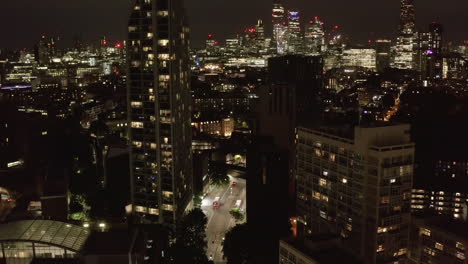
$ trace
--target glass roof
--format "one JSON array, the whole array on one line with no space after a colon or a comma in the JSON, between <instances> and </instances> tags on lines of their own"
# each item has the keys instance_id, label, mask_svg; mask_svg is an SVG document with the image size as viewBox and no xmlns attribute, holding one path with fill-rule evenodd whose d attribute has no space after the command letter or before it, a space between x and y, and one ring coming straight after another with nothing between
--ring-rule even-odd
<instances>
[{"instance_id":1,"label":"glass roof","mask_svg":"<svg viewBox=\"0 0 468 264\"><path fill-rule=\"evenodd\" d=\"M0 241L31 241L33 242L50 244L59 247L65 248L76 252L81 250L91 231L83 227L62 222L47 220L23 220L0 225Z\"/></svg>"}]
</instances>

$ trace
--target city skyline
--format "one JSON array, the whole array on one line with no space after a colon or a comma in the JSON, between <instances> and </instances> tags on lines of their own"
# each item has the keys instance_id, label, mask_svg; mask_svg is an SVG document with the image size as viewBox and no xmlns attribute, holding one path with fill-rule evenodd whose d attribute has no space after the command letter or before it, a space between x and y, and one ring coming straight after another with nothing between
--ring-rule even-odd
<instances>
[{"instance_id":1,"label":"city skyline","mask_svg":"<svg viewBox=\"0 0 468 264\"><path fill-rule=\"evenodd\" d=\"M100 37L104 35L113 40L126 38L126 26L122 17L127 17L130 9L130 1L121 0L117 1L104 0L98 1L70 1L62 2L55 0L47 0L39 2L26 0L19 2L5 2L0 13L0 23L3 34L17 37L5 39L0 43L0 48L29 48L33 46L42 34L61 36L66 46L70 46L75 36L81 36L84 41L95 41ZM352 40L363 42L372 37L391 37L396 36L399 16L399 1L377 2L366 0L350 3L340 0L329 1L325 3L313 3L295 0L284 1L286 8L297 8L301 11L302 23L311 19L315 16L319 16L326 26L330 24L340 25L346 34L352 36ZM232 2L225 2L208 0L198 1L191 1L185 0L191 31L192 45L197 47L201 46L208 33L214 34L216 38L221 40L229 37L240 31L247 26L255 24L258 18L264 19L266 26L266 32L271 32L271 8L273 1L265 0L251 2L244 0ZM452 0L445 1L443 5L434 0L415 2L416 10L417 30L425 30L428 24L435 20L445 25L447 32L447 40L459 41L466 39L466 30L463 26L463 13L468 7L468 3ZM355 10L351 15L348 11L351 7ZM21 34L18 33L18 28L22 29ZM378 18L378 23L371 23ZM18 25L10 28L11 24Z\"/></svg>"}]
</instances>

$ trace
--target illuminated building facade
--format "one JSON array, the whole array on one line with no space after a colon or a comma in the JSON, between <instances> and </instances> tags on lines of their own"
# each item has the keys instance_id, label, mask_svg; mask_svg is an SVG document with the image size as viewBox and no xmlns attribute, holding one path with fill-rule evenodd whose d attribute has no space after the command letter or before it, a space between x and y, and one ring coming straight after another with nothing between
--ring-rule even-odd
<instances>
[{"instance_id":1,"label":"illuminated building facade","mask_svg":"<svg viewBox=\"0 0 468 264\"><path fill-rule=\"evenodd\" d=\"M315 19L307 24L305 28L304 45L305 53L308 55L320 55L324 51L325 47L325 35L323 27L323 23L316 16Z\"/></svg>"},{"instance_id":2,"label":"illuminated building facade","mask_svg":"<svg viewBox=\"0 0 468 264\"><path fill-rule=\"evenodd\" d=\"M302 36L302 32L300 24L300 15L299 10L295 9L292 9L288 11L288 51L291 53L300 53L302 50L303 40Z\"/></svg>"},{"instance_id":3,"label":"illuminated building facade","mask_svg":"<svg viewBox=\"0 0 468 264\"><path fill-rule=\"evenodd\" d=\"M358 48L353 49L348 49L344 50L342 60L342 67L361 67L369 70L376 71L376 49Z\"/></svg>"},{"instance_id":4,"label":"illuminated building facade","mask_svg":"<svg viewBox=\"0 0 468 264\"><path fill-rule=\"evenodd\" d=\"M396 46L394 47L392 65L390 65L394 68L403 69L414 69L415 67L414 51L415 39L415 19L414 0L400 0L401 2L399 34L397 40Z\"/></svg>"},{"instance_id":5,"label":"illuminated building facade","mask_svg":"<svg viewBox=\"0 0 468 264\"><path fill-rule=\"evenodd\" d=\"M273 31L273 46L278 54L282 54L286 53L287 49L288 34L287 30L285 14L285 9L280 0L275 0L273 7L272 17Z\"/></svg>"},{"instance_id":6,"label":"illuminated building facade","mask_svg":"<svg viewBox=\"0 0 468 264\"><path fill-rule=\"evenodd\" d=\"M355 127L354 130L334 128L328 128L321 131L299 127L298 134L296 175L297 179L297 210L301 226L298 231L307 234L331 233L342 237L343 246L351 250L354 254L362 257L365 263L389 263L393 261L404 261L407 252L410 215L410 204L413 170L414 144L410 141L409 124L371 127Z\"/></svg>"},{"instance_id":7,"label":"illuminated building facade","mask_svg":"<svg viewBox=\"0 0 468 264\"><path fill-rule=\"evenodd\" d=\"M387 39L377 39L374 43L376 51L376 66L378 71L382 71L390 66L391 52L391 40Z\"/></svg>"},{"instance_id":8,"label":"illuminated building facade","mask_svg":"<svg viewBox=\"0 0 468 264\"><path fill-rule=\"evenodd\" d=\"M410 237L411 243L409 258L410 263L433 264L440 264L453 263L464 264L468 263L467 254L468 256L468 235L466 231L468 228L468 224L464 221L460 221L452 220L437 216L425 218L415 218L412 222Z\"/></svg>"},{"instance_id":9,"label":"illuminated building facade","mask_svg":"<svg viewBox=\"0 0 468 264\"><path fill-rule=\"evenodd\" d=\"M131 200L133 213L137 221L173 225L183 213L192 198L192 166L191 143L191 102L190 98L188 49L189 43L189 30L181 1L134 0L128 26L128 99L128 115L130 146Z\"/></svg>"},{"instance_id":10,"label":"illuminated building facade","mask_svg":"<svg viewBox=\"0 0 468 264\"><path fill-rule=\"evenodd\" d=\"M256 31L256 42L257 48L262 49L266 48L265 47L265 38L264 25L263 20L259 19L255 27Z\"/></svg>"}]
</instances>

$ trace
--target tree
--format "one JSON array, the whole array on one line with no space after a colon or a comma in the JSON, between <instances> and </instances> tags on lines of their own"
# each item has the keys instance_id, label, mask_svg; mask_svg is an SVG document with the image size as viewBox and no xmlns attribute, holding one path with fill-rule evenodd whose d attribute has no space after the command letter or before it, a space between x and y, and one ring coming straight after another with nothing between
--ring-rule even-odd
<instances>
[{"instance_id":1,"label":"tree","mask_svg":"<svg viewBox=\"0 0 468 264\"><path fill-rule=\"evenodd\" d=\"M230 182L229 178L227 175L227 169L225 164L218 162L210 162L210 169L209 173L211 184L218 186L224 186L229 184Z\"/></svg>"},{"instance_id":2,"label":"tree","mask_svg":"<svg viewBox=\"0 0 468 264\"><path fill-rule=\"evenodd\" d=\"M230 212L231 216L237 221L235 222L240 222L244 220L244 215L239 209L235 208L233 209L231 209Z\"/></svg>"},{"instance_id":3,"label":"tree","mask_svg":"<svg viewBox=\"0 0 468 264\"><path fill-rule=\"evenodd\" d=\"M201 264L209 264L210 262L206 255L207 242L205 232L208 219L200 208L194 208L186 215L182 219L178 224L176 232L176 241L171 248L173 263L178 264L192 263Z\"/></svg>"},{"instance_id":4,"label":"tree","mask_svg":"<svg viewBox=\"0 0 468 264\"><path fill-rule=\"evenodd\" d=\"M200 208L202 204L203 196L203 192L199 192L195 194L193 199L194 203L194 206L198 208Z\"/></svg>"},{"instance_id":5,"label":"tree","mask_svg":"<svg viewBox=\"0 0 468 264\"><path fill-rule=\"evenodd\" d=\"M249 242L249 233L247 224L244 223L234 226L231 230L226 233L224 242L223 243L223 253L224 257L227 261L228 264L243 264L248 263L249 258L250 254L248 240Z\"/></svg>"}]
</instances>

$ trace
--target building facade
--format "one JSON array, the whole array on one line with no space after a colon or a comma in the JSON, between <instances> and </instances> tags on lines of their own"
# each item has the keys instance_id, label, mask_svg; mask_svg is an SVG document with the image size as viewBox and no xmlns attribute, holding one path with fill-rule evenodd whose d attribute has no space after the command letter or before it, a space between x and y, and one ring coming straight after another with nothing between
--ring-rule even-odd
<instances>
[{"instance_id":1,"label":"building facade","mask_svg":"<svg viewBox=\"0 0 468 264\"><path fill-rule=\"evenodd\" d=\"M362 258L365 263L404 263L408 244L408 228L410 220L410 202L413 173L414 145L409 138L409 125L393 125L395 126L355 127L354 131L347 129L341 130L334 128L326 132L300 127L298 133L296 174L297 184L297 209L300 223L304 226L297 231L306 235L329 233L341 236L343 245Z\"/></svg>"},{"instance_id":2,"label":"building facade","mask_svg":"<svg viewBox=\"0 0 468 264\"><path fill-rule=\"evenodd\" d=\"M134 0L128 26L128 115L130 146L131 201L134 214L138 222L153 222L171 225L182 215L192 198L191 124L190 119L191 106L189 80L189 31L181 1L156 0Z\"/></svg>"},{"instance_id":3,"label":"building facade","mask_svg":"<svg viewBox=\"0 0 468 264\"><path fill-rule=\"evenodd\" d=\"M393 54L392 67L400 69L415 69L415 56L414 52L415 40L415 19L414 0L400 0L400 17L399 34L397 40L396 46L394 48Z\"/></svg>"}]
</instances>

